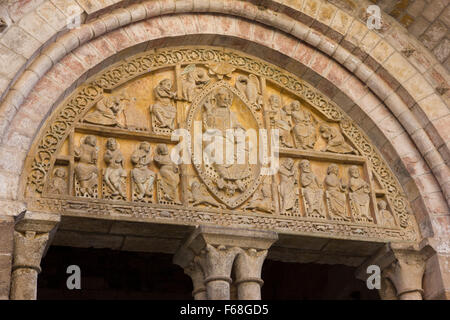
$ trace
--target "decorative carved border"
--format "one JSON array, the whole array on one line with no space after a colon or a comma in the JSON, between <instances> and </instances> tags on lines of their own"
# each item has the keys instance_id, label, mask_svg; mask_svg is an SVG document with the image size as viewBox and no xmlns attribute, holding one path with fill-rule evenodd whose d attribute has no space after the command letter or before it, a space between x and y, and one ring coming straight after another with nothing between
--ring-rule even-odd
<instances>
[{"instance_id":1,"label":"decorative carved border","mask_svg":"<svg viewBox=\"0 0 450 320\"><path fill-rule=\"evenodd\" d=\"M44 184L56 152L79 119L96 101L104 90L111 90L136 77L156 70L160 68L174 66L178 64L190 64L195 63L202 64L226 62L240 69L266 78L266 79L300 97L307 102L325 117L329 121L338 122L345 135L351 140L358 149L369 161L382 186L387 190L387 196L393 205L395 212L399 219L401 227L415 234L407 239L417 241L418 230L410 211L409 204L398 181L385 162L380 154L365 135L338 106L328 100L318 91L305 82L277 67L258 59L233 50L208 47L191 47L189 48L172 48L146 52L115 64L78 89L59 107L42 131L34 151L34 157L29 160L25 173L27 177L27 190L32 192L27 198L40 197ZM180 216L180 222L184 221ZM298 221L299 225L304 222Z\"/></svg>"}]
</instances>

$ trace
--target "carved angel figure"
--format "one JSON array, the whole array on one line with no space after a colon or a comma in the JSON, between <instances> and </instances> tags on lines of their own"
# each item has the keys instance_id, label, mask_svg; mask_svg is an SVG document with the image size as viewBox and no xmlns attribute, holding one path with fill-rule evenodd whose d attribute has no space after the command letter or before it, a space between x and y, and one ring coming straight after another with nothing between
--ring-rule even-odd
<instances>
[{"instance_id":1,"label":"carved angel figure","mask_svg":"<svg viewBox=\"0 0 450 320\"><path fill-rule=\"evenodd\" d=\"M134 167L131 172L131 176L133 183L133 195L137 198L135 199L139 201L146 197L153 198L153 188L155 177L155 173L151 170L148 167L152 160L150 153L151 151L151 145L147 142L141 142L137 150L135 150L131 156L131 161Z\"/></svg>"},{"instance_id":2,"label":"carved angel figure","mask_svg":"<svg viewBox=\"0 0 450 320\"><path fill-rule=\"evenodd\" d=\"M292 148L293 144L291 133L292 123L291 116L291 112L290 105L286 105L286 106L282 108L280 98L278 95L273 94L269 98L269 118L271 122L271 126L276 129L279 129L280 139L281 147Z\"/></svg>"},{"instance_id":3,"label":"carved angel figure","mask_svg":"<svg viewBox=\"0 0 450 320\"><path fill-rule=\"evenodd\" d=\"M119 101L116 97L112 96L106 96L96 103L94 111L86 115L83 121L88 123L106 126L117 126L121 127L118 121L117 117L121 109Z\"/></svg>"},{"instance_id":4,"label":"carved angel figure","mask_svg":"<svg viewBox=\"0 0 450 320\"><path fill-rule=\"evenodd\" d=\"M159 128L167 128L173 131L175 124L176 108L172 102L173 99L176 99L176 93L171 91L172 89L172 80L168 79L162 79L159 83L154 89L155 97L156 101L153 105L150 110L154 121L153 125Z\"/></svg>"},{"instance_id":5,"label":"carved angel figure","mask_svg":"<svg viewBox=\"0 0 450 320\"><path fill-rule=\"evenodd\" d=\"M195 64L191 64L186 67L181 73L182 77L182 95L184 100L191 102L200 89L210 82L210 78L204 69L197 68Z\"/></svg>"},{"instance_id":6,"label":"carved angel figure","mask_svg":"<svg viewBox=\"0 0 450 320\"><path fill-rule=\"evenodd\" d=\"M388 227L395 227L396 225L395 220L393 216L389 210L387 210L387 205L386 201L382 200L380 200L377 205L378 207L379 221L381 225Z\"/></svg>"},{"instance_id":7,"label":"carved angel figure","mask_svg":"<svg viewBox=\"0 0 450 320\"><path fill-rule=\"evenodd\" d=\"M355 150L346 142L343 136L339 130L326 124L321 124L319 128L320 133L322 137L327 143L326 147L321 151L327 151L336 153L349 154L356 154Z\"/></svg>"},{"instance_id":8,"label":"carved angel figure","mask_svg":"<svg viewBox=\"0 0 450 320\"><path fill-rule=\"evenodd\" d=\"M66 171L62 168L56 168L53 172L53 180L52 180L49 188L49 192L52 194L66 194L67 192Z\"/></svg>"},{"instance_id":9,"label":"carved angel figure","mask_svg":"<svg viewBox=\"0 0 450 320\"><path fill-rule=\"evenodd\" d=\"M124 158L120 150L119 150L117 141L113 138L109 138L106 143L106 151L104 155L104 160L107 165L107 167L104 172L103 180L111 192L110 196L115 196L120 195L124 199L126 199L126 186L125 181L127 174L123 167Z\"/></svg>"},{"instance_id":10,"label":"carved angel figure","mask_svg":"<svg viewBox=\"0 0 450 320\"><path fill-rule=\"evenodd\" d=\"M218 203L213 197L211 197L205 188L197 181L193 181L191 184L190 197L190 201L194 207L195 206L203 204L209 206L218 207L223 208L224 206L223 205Z\"/></svg>"},{"instance_id":11,"label":"carved angel figure","mask_svg":"<svg viewBox=\"0 0 450 320\"><path fill-rule=\"evenodd\" d=\"M165 200L172 201L176 203L179 203L178 187L180 179L179 169L177 165L173 163L170 157L168 148L166 144L158 144L156 147L154 159L159 168L160 186L163 192Z\"/></svg>"},{"instance_id":12,"label":"carved angel figure","mask_svg":"<svg viewBox=\"0 0 450 320\"><path fill-rule=\"evenodd\" d=\"M370 187L367 182L360 177L360 173L358 167L352 165L349 169L349 173L350 177L349 184L350 191L349 195L350 201L350 205L354 216L357 221L362 221L371 222L374 220L370 215Z\"/></svg>"},{"instance_id":13,"label":"carved angel figure","mask_svg":"<svg viewBox=\"0 0 450 320\"><path fill-rule=\"evenodd\" d=\"M327 175L324 181L326 188L326 195L329 212L331 219L336 220L350 221L350 217L347 215L346 206L346 191L347 187L339 177L339 167L335 164L331 164L327 170Z\"/></svg>"},{"instance_id":14,"label":"carved angel figure","mask_svg":"<svg viewBox=\"0 0 450 320\"><path fill-rule=\"evenodd\" d=\"M298 194L298 187L297 183L298 179L298 173L294 165L294 160L290 158L284 160L281 164L279 171L280 175L280 180L279 191L281 199L280 208L280 214L287 214L287 211L292 210L292 212L295 206Z\"/></svg>"},{"instance_id":15,"label":"carved angel figure","mask_svg":"<svg viewBox=\"0 0 450 320\"><path fill-rule=\"evenodd\" d=\"M323 199L323 186L319 181L316 175L312 172L310 162L307 160L302 160L299 165L301 170L301 175L300 180L302 188L302 193L305 205L306 212L307 216L321 218L325 218L325 215Z\"/></svg>"},{"instance_id":16,"label":"carved angel figure","mask_svg":"<svg viewBox=\"0 0 450 320\"><path fill-rule=\"evenodd\" d=\"M248 76L240 75L237 77L235 86L241 93L245 95L250 104L255 107L256 110L260 110L262 105L262 97L261 92L260 83L256 75L251 74Z\"/></svg>"},{"instance_id":17,"label":"carved angel figure","mask_svg":"<svg viewBox=\"0 0 450 320\"><path fill-rule=\"evenodd\" d=\"M74 153L75 160L78 161L74 169L76 181L79 183L81 196L86 197L94 197L95 193L98 183L98 171L96 163L97 163L98 152L96 136L89 135L81 139L80 146L75 148Z\"/></svg>"},{"instance_id":18,"label":"carved angel figure","mask_svg":"<svg viewBox=\"0 0 450 320\"><path fill-rule=\"evenodd\" d=\"M273 211L272 199L272 195L271 184L264 181L260 190L257 190L253 195L245 207L245 209L249 209L253 211L258 210L265 212L272 213ZM265 179L269 179L271 178L267 178Z\"/></svg>"},{"instance_id":19,"label":"carved angel figure","mask_svg":"<svg viewBox=\"0 0 450 320\"><path fill-rule=\"evenodd\" d=\"M293 122L294 126L293 130L296 146L298 148L304 150L309 149L313 149L317 139L315 124L317 123L311 112L305 109L301 111L301 105L299 101L293 101L291 104L292 111L291 115Z\"/></svg>"}]
</instances>

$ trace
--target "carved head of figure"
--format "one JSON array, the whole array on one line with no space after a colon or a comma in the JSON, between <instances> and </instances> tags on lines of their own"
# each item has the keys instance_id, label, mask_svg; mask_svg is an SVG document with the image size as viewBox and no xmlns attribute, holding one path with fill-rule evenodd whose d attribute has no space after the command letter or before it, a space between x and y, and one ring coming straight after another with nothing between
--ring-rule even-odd
<instances>
[{"instance_id":1,"label":"carved head of figure","mask_svg":"<svg viewBox=\"0 0 450 320\"><path fill-rule=\"evenodd\" d=\"M162 155L168 155L169 151L168 152L168 148L166 144L159 144L156 146L156 150L155 150L157 154Z\"/></svg>"},{"instance_id":2,"label":"carved head of figure","mask_svg":"<svg viewBox=\"0 0 450 320\"><path fill-rule=\"evenodd\" d=\"M299 165L301 169L302 172L307 173L311 172L310 162L307 160L302 160Z\"/></svg>"},{"instance_id":3,"label":"carved head of figure","mask_svg":"<svg viewBox=\"0 0 450 320\"><path fill-rule=\"evenodd\" d=\"M59 178L64 179L66 175L66 171L64 169L60 168L56 168L54 171L54 176Z\"/></svg>"},{"instance_id":4,"label":"carved head of figure","mask_svg":"<svg viewBox=\"0 0 450 320\"><path fill-rule=\"evenodd\" d=\"M381 199L378 203L378 206L379 210L386 210L387 206L387 205L386 201L382 200Z\"/></svg>"},{"instance_id":5,"label":"carved head of figure","mask_svg":"<svg viewBox=\"0 0 450 320\"><path fill-rule=\"evenodd\" d=\"M358 178L360 177L360 173L358 167L354 166L351 166L349 169L349 173L350 177L354 178Z\"/></svg>"},{"instance_id":6,"label":"carved head of figure","mask_svg":"<svg viewBox=\"0 0 450 320\"><path fill-rule=\"evenodd\" d=\"M214 98L215 96L216 103L218 107L223 108L227 108L231 107L233 99L233 94L229 89L223 88L219 88L216 92Z\"/></svg>"},{"instance_id":7,"label":"carved head of figure","mask_svg":"<svg viewBox=\"0 0 450 320\"><path fill-rule=\"evenodd\" d=\"M141 150L145 152L145 153L149 153L151 150L151 145L147 142L142 142L141 144L140 142L139 149Z\"/></svg>"},{"instance_id":8,"label":"carved head of figure","mask_svg":"<svg viewBox=\"0 0 450 320\"><path fill-rule=\"evenodd\" d=\"M282 163L282 166L289 170L291 170L294 164L294 160L290 158L287 158L289 159L285 159Z\"/></svg>"},{"instance_id":9,"label":"carved head of figure","mask_svg":"<svg viewBox=\"0 0 450 320\"><path fill-rule=\"evenodd\" d=\"M112 138L108 138L106 144L107 149L113 151L115 151L116 150L118 146L117 147L117 143L116 139Z\"/></svg>"},{"instance_id":10,"label":"carved head of figure","mask_svg":"<svg viewBox=\"0 0 450 320\"><path fill-rule=\"evenodd\" d=\"M279 108L281 104L280 97L278 95L274 94L272 94L269 98L269 103L272 108Z\"/></svg>"},{"instance_id":11,"label":"carved head of figure","mask_svg":"<svg viewBox=\"0 0 450 320\"><path fill-rule=\"evenodd\" d=\"M92 147L95 147L97 142L97 141L96 137L92 135L89 135L85 137L83 142L81 142Z\"/></svg>"},{"instance_id":12,"label":"carved head of figure","mask_svg":"<svg viewBox=\"0 0 450 320\"><path fill-rule=\"evenodd\" d=\"M326 124L321 124L319 128L320 133L322 137L326 140L327 140L332 136L331 127Z\"/></svg>"},{"instance_id":13,"label":"carved head of figure","mask_svg":"<svg viewBox=\"0 0 450 320\"><path fill-rule=\"evenodd\" d=\"M295 100L291 103L291 107L293 111L300 111L301 105L299 101Z\"/></svg>"},{"instance_id":14,"label":"carved head of figure","mask_svg":"<svg viewBox=\"0 0 450 320\"><path fill-rule=\"evenodd\" d=\"M339 169L337 165L336 164L332 164L328 167L327 172L327 174L333 174L337 176L338 176L339 172Z\"/></svg>"},{"instance_id":15,"label":"carved head of figure","mask_svg":"<svg viewBox=\"0 0 450 320\"><path fill-rule=\"evenodd\" d=\"M197 181L193 181L191 184L191 190L193 190L194 191L199 189L200 187L200 183Z\"/></svg>"},{"instance_id":16,"label":"carved head of figure","mask_svg":"<svg viewBox=\"0 0 450 320\"><path fill-rule=\"evenodd\" d=\"M171 80L167 78L162 80L161 80L158 85L166 91L170 91L172 88L172 80Z\"/></svg>"},{"instance_id":17,"label":"carved head of figure","mask_svg":"<svg viewBox=\"0 0 450 320\"><path fill-rule=\"evenodd\" d=\"M203 83L209 82L210 80L209 76L208 75L204 69L198 68L195 71L196 81Z\"/></svg>"}]
</instances>

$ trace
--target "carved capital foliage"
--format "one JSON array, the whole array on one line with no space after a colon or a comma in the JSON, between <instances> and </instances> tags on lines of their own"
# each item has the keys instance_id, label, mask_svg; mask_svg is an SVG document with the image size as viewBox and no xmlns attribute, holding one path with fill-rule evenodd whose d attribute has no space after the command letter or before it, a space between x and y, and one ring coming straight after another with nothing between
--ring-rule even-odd
<instances>
[{"instance_id":1,"label":"carved capital foliage","mask_svg":"<svg viewBox=\"0 0 450 320\"><path fill-rule=\"evenodd\" d=\"M48 233L38 234L32 231L27 231L23 233L15 231L14 234L14 246L13 265L13 269L26 268L37 270L39 273L41 270L40 265L41 259L47 244L49 237Z\"/></svg>"},{"instance_id":2,"label":"carved capital foliage","mask_svg":"<svg viewBox=\"0 0 450 320\"><path fill-rule=\"evenodd\" d=\"M220 245L216 247L207 243L206 246L201 252L200 255L196 257L194 261L199 264L204 272L205 276L205 281L207 282L220 279L221 280L225 280L231 282L231 278L230 277L231 271L235 257L240 250L236 247L227 248L226 246Z\"/></svg>"},{"instance_id":3,"label":"carved capital foliage","mask_svg":"<svg viewBox=\"0 0 450 320\"><path fill-rule=\"evenodd\" d=\"M239 253L236 258L235 264L236 270L235 268L236 280L237 282L248 281L260 281L263 263L267 255L268 250L261 250L259 251L250 247L249 249L241 249Z\"/></svg>"}]
</instances>

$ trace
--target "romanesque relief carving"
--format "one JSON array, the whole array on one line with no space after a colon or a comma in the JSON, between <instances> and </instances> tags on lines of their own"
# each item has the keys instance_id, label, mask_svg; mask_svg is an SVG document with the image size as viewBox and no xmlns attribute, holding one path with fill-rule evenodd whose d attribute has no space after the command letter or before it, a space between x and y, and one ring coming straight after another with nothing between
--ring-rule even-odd
<instances>
[{"instance_id":1,"label":"romanesque relief carving","mask_svg":"<svg viewBox=\"0 0 450 320\"><path fill-rule=\"evenodd\" d=\"M126 192L126 180L127 174L124 168L124 159L122 153L119 148L117 141L113 138L109 138L106 143L106 150L104 156L104 160L107 166L104 171L103 180L103 197L108 199L121 200L126 200L127 197Z\"/></svg>"},{"instance_id":2,"label":"romanesque relief carving","mask_svg":"<svg viewBox=\"0 0 450 320\"><path fill-rule=\"evenodd\" d=\"M347 204L346 195L347 187L343 180L339 178L339 167L335 164L331 164L327 170L327 175L324 181L326 188L326 201L329 215L332 220L350 221L351 220L347 213Z\"/></svg>"},{"instance_id":3,"label":"romanesque relief carving","mask_svg":"<svg viewBox=\"0 0 450 320\"><path fill-rule=\"evenodd\" d=\"M289 105L282 107L280 98L278 95L272 94L269 98L269 110L268 110L271 127L279 130L280 142L281 147L289 148L293 148L293 142L291 133L292 127L291 110L291 106Z\"/></svg>"},{"instance_id":4,"label":"romanesque relief carving","mask_svg":"<svg viewBox=\"0 0 450 320\"><path fill-rule=\"evenodd\" d=\"M199 182L199 181L195 180L190 184L189 201L191 204L192 202L192 206L205 205L209 207L211 207L224 208L225 206L216 201L208 192L204 186Z\"/></svg>"},{"instance_id":5,"label":"romanesque relief carving","mask_svg":"<svg viewBox=\"0 0 450 320\"><path fill-rule=\"evenodd\" d=\"M391 227L395 227L396 225L395 219L389 210L387 210L387 203L385 200L381 200L377 202L378 210L378 221L382 226Z\"/></svg>"},{"instance_id":6,"label":"romanesque relief carving","mask_svg":"<svg viewBox=\"0 0 450 320\"><path fill-rule=\"evenodd\" d=\"M152 117L152 126L154 133L169 134L175 129L176 107L173 102L176 98L176 92L172 91L173 82L169 79L164 79L159 82L159 84L154 88L155 102L151 107L150 110Z\"/></svg>"},{"instance_id":7,"label":"romanesque relief carving","mask_svg":"<svg viewBox=\"0 0 450 320\"><path fill-rule=\"evenodd\" d=\"M326 147L322 151L347 154L356 154L356 152L345 140L341 133L337 128L330 126L326 124L321 124L319 130L322 137L327 143Z\"/></svg>"},{"instance_id":8,"label":"romanesque relief carving","mask_svg":"<svg viewBox=\"0 0 450 320\"><path fill-rule=\"evenodd\" d=\"M301 173L300 178L301 187L303 200L306 213L307 217L313 217L318 218L325 219L326 217L324 209L323 186L319 181L316 175L312 171L310 162L307 160L302 160L299 165Z\"/></svg>"},{"instance_id":9,"label":"romanesque relief carving","mask_svg":"<svg viewBox=\"0 0 450 320\"><path fill-rule=\"evenodd\" d=\"M74 170L75 174L75 184L76 196L94 198L98 198L98 172L97 163L98 153L97 140L95 136L89 135L81 139L80 146L74 149L74 156L77 163Z\"/></svg>"},{"instance_id":10,"label":"romanesque relief carving","mask_svg":"<svg viewBox=\"0 0 450 320\"><path fill-rule=\"evenodd\" d=\"M206 71L202 68L197 67L194 63L185 67L181 73L182 77L182 93L183 99L189 102L192 102L193 98L199 93L204 86L208 84L211 80Z\"/></svg>"},{"instance_id":11,"label":"romanesque relief carving","mask_svg":"<svg viewBox=\"0 0 450 320\"><path fill-rule=\"evenodd\" d=\"M302 109L299 101L293 101L291 104L291 115L294 127L293 126L293 131L295 142L296 148L303 150L314 149L315 144L317 140L317 136L316 129L317 120L313 116L311 112L305 109Z\"/></svg>"},{"instance_id":12,"label":"romanesque relief carving","mask_svg":"<svg viewBox=\"0 0 450 320\"><path fill-rule=\"evenodd\" d=\"M253 73L248 76L240 75L237 77L235 86L247 99L250 104L257 110L260 110L263 103L263 99L261 93L261 88L260 83L258 79Z\"/></svg>"},{"instance_id":13,"label":"romanesque relief carving","mask_svg":"<svg viewBox=\"0 0 450 320\"><path fill-rule=\"evenodd\" d=\"M27 184L24 188L26 201L32 199L42 211L70 212L97 215L113 215L150 219L171 219L173 223L194 224L198 223L233 224L269 229L274 228L304 233L332 234L341 237L387 238L397 240L417 239L414 217L409 214L409 203L393 173L366 136L341 110L308 84L285 71L247 55L223 48L190 47L186 48L171 48L139 54L109 68L76 90L55 112L46 124L27 161ZM172 162L170 152L178 142L169 139L176 128L186 128L194 139L195 126L200 126L203 137L221 137L224 142L231 142L225 131L231 129L257 133L253 146L270 145L271 137L262 135L260 129L279 129L279 170L272 176L265 176L266 164L248 161L251 155L250 136L246 136L243 155L235 153L229 160L224 146L224 161L220 163L214 161L218 155L214 139L200 140L201 162L194 150L195 138L187 151L192 163L177 165ZM233 136L232 146L237 150L239 143Z\"/></svg>"},{"instance_id":14,"label":"romanesque relief carving","mask_svg":"<svg viewBox=\"0 0 450 320\"><path fill-rule=\"evenodd\" d=\"M66 170L60 167L53 170L53 178L51 182L50 181L49 192L52 194L63 195L67 194L67 182L66 178L67 178Z\"/></svg>"},{"instance_id":15,"label":"romanesque relief carving","mask_svg":"<svg viewBox=\"0 0 450 320\"><path fill-rule=\"evenodd\" d=\"M158 181L157 179L158 187L158 202L162 203L177 204L181 204L179 197L178 188L180 181L180 174L178 166L174 164L170 157L168 148L166 144L158 144L156 147L154 159L159 168Z\"/></svg>"},{"instance_id":16,"label":"romanesque relief carving","mask_svg":"<svg viewBox=\"0 0 450 320\"><path fill-rule=\"evenodd\" d=\"M266 177L260 188L253 195L245 206L245 210L246 209L253 211L260 211L269 213L273 213L273 205L271 185L271 177Z\"/></svg>"},{"instance_id":17,"label":"romanesque relief carving","mask_svg":"<svg viewBox=\"0 0 450 320\"><path fill-rule=\"evenodd\" d=\"M363 222L373 222L370 211L370 192L371 192L369 184L360 177L360 173L358 167L352 165L349 169L349 193L350 205L353 217L356 221Z\"/></svg>"},{"instance_id":18,"label":"romanesque relief carving","mask_svg":"<svg viewBox=\"0 0 450 320\"><path fill-rule=\"evenodd\" d=\"M136 150L132 153L131 157L131 161L134 167L131 172L132 190L132 200L135 201L152 202L153 198L154 183L156 175L152 170L148 167L152 161L151 154L151 145L147 142L141 142Z\"/></svg>"},{"instance_id":19,"label":"romanesque relief carving","mask_svg":"<svg viewBox=\"0 0 450 320\"><path fill-rule=\"evenodd\" d=\"M94 111L85 115L84 122L92 124L100 125L105 126L117 126L122 127L118 120L118 115L121 110L121 106L120 101L117 97L113 96L105 96L99 101L98 101L94 107Z\"/></svg>"},{"instance_id":20,"label":"romanesque relief carving","mask_svg":"<svg viewBox=\"0 0 450 320\"><path fill-rule=\"evenodd\" d=\"M298 172L293 159L288 158L282 161L279 171L280 179L279 191L280 197L280 213L284 215L298 215L298 193L299 195L298 186Z\"/></svg>"}]
</instances>

